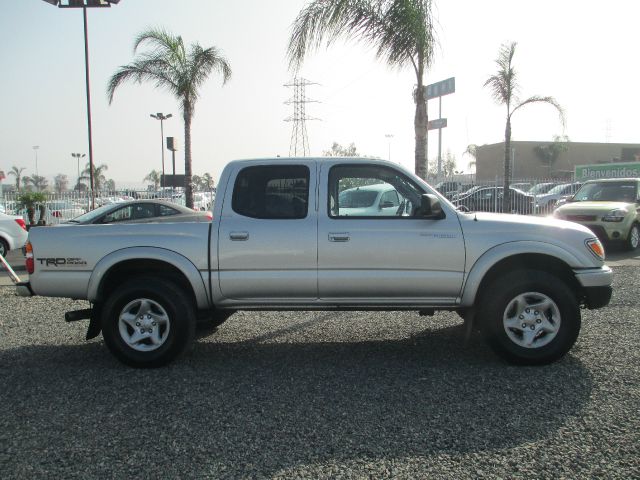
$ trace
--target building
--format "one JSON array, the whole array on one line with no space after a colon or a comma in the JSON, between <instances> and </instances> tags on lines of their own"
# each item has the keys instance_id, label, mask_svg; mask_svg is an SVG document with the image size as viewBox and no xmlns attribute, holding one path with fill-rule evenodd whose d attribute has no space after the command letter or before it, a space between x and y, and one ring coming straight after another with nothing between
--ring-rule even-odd
<instances>
[{"instance_id":1,"label":"building","mask_svg":"<svg viewBox=\"0 0 640 480\"><path fill-rule=\"evenodd\" d=\"M620 162L640 162L640 144L601 143L569 142L565 143L566 151L561 151L552 165L547 165L536 151L536 147L552 146L554 142L512 141L512 180L552 178L560 180L572 178L577 165L602 164ZM504 142L494 144L478 146L476 156L476 181L489 181L504 177Z\"/></svg>"}]
</instances>

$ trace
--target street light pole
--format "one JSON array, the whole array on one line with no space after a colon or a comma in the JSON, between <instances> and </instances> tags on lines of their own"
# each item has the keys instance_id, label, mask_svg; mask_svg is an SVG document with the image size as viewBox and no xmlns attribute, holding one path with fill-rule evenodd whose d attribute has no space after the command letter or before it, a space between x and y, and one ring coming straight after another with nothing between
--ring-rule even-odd
<instances>
[{"instance_id":1,"label":"street light pole","mask_svg":"<svg viewBox=\"0 0 640 480\"><path fill-rule=\"evenodd\" d=\"M88 141L89 165L90 188L91 194L91 209L95 208L94 173L93 146L92 141L91 105L90 88L89 63L88 34L87 17L87 8L99 7L102 8L109 8L113 4L118 4L120 0L43 0L46 2L60 8L82 8L83 12L84 35L85 57L85 72L87 111Z\"/></svg>"},{"instance_id":2,"label":"street light pole","mask_svg":"<svg viewBox=\"0 0 640 480\"><path fill-rule=\"evenodd\" d=\"M76 185L79 185L80 181L80 168L79 163L81 158L85 158L86 154L76 153L71 153L71 156L77 160L77 181Z\"/></svg>"},{"instance_id":3,"label":"street light pole","mask_svg":"<svg viewBox=\"0 0 640 480\"><path fill-rule=\"evenodd\" d=\"M33 148L35 155L35 166L36 176L39 176L38 169L38 151L40 147L38 146L34 146L31 148Z\"/></svg>"},{"instance_id":4,"label":"street light pole","mask_svg":"<svg viewBox=\"0 0 640 480\"><path fill-rule=\"evenodd\" d=\"M161 128L161 146L162 168L162 178L161 187L164 187L165 166L164 147L164 138L163 125L163 121L168 119L172 117L172 114L165 115L160 112L156 114L150 114L151 117L155 119L160 120Z\"/></svg>"},{"instance_id":5,"label":"street light pole","mask_svg":"<svg viewBox=\"0 0 640 480\"><path fill-rule=\"evenodd\" d=\"M388 140L388 161L390 161L391 157L391 139L395 136L392 134L385 134L385 138L389 139Z\"/></svg>"}]
</instances>

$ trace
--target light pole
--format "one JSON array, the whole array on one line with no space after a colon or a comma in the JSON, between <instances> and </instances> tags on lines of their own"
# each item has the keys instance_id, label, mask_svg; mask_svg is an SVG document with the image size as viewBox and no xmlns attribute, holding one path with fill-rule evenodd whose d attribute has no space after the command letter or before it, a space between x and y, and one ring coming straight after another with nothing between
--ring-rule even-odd
<instances>
[{"instance_id":1,"label":"light pole","mask_svg":"<svg viewBox=\"0 0 640 480\"><path fill-rule=\"evenodd\" d=\"M80 181L80 159L85 157L86 155L87 154L75 153L71 153L71 156L77 160L77 185L79 185Z\"/></svg>"},{"instance_id":2,"label":"light pole","mask_svg":"<svg viewBox=\"0 0 640 480\"><path fill-rule=\"evenodd\" d=\"M391 155L391 139L395 136L392 134L385 134L385 138L387 138L388 142L388 161L390 161Z\"/></svg>"},{"instance_id":3,"label":"light pole","mask_svg":"<svg viewBox=\"0 0 640 480\"><path fill-rule=\"evenodd\" d=\"M83 12L84 30L85 64L86 97L87 109L88 142L89 164L90 189L91 193L91 207L95 209L94 174L94 167L92 141L91 106L90 89L89 64L88 36L87 17L87 8L108 8L113 4L118 4L120 0L43 0L46 2L60 8L82 8Z\"/></svg>"},{"instance_id":4,"label":"light pole","mask_svg":"<svg viewBox=\"0 0 640 480\"><path fill-rule=\"evenodd\" d=\"M38 151L40 147L38 146L34 146L31 148L33 148L35 155L35 166L36 176L39 176L38 171Z\"/></svg>"},{"instance_id":5,"label":"light pole","mask_svg":"<svg viewBox=\"0 0 640 480\"><path fill-rule=\"evenodd\" d=\"M163 125L163 121L168 119L172 117L172 114L165 115L162 113L155 114L150 114L151 117L155 119L160 120L161 128L161 145L162 167L161 187L164 187L165 166L164 157L164 140Z\"/></svg>"}]
</instances>

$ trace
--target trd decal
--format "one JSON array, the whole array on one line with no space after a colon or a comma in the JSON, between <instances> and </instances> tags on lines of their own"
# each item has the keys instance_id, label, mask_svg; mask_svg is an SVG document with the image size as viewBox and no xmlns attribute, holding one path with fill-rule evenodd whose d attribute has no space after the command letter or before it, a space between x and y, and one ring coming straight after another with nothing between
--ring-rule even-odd
<instances>
[{"instance_id":1,"label":"trd decal","mask_svg":"<svg viewBox=\"0 0 640 480\"><path fill-rule=\"evenodd\" d=\"M86 261L80 258L37 258L36 261L40 263L40 265L55 267L66 267L87 265Z\"/></svg>"}]
</instances>

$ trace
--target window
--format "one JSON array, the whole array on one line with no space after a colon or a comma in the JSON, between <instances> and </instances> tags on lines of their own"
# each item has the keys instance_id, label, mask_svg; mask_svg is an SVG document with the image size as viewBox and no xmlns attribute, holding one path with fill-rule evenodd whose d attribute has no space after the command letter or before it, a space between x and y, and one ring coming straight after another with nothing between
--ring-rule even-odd
<instances>
[{"instance_id":1,"label":"window","mask_svg":"<svg viewBox=\"0 0 640 480\"><path fill-rule=\"evenodd\" d=\"M414 215L424 192L418 185L400 172L388 167L365 165L340 165L332 167L329 173L329 217L336 218L357 217L361 218L382 217L395 218L410 217Z\"/></svg>"},{"instance_id":2,"label":"window","mask_svg":"<svg viewBox=\"0 0 640 480\"><path fill-rule=\"evenodd\" d=\"M163 217L166 216L171 216L180 213L178 210L172 208L165 205L159 205L159 216Z\"/></svg>"},{"instance_id":3,"label":"window","mask_svg":"<svg viewBox=\"0 0 640 480\"><path fill-rule=\"evenodd\" d=\"M120 208L108 214L102 219L101 223L111 223L115 222L131 220L132 218L132 206L125 206L127 207Z\"/></svg>"},{"instance_id":4,"label":"window","mask_svg":"<svg viewBox=\"0 0 640 480\"><path fill-rule=\"evenodd\" d=\"M307 217L309 190L309 170L307 166L293 165L284 166L257 166L244 168L239 173L235 182L232 200L232 208L234 212L247 217L263 219L301 219Z\"/></svg>"},{"instance_id":5,"label":"window","mask_svg":"<svg viewBox=\"0 0 640 480\"><path fill-rule=\"evenodd\" d=\"M155 213L154 204L142 203L140 204L135 204L134 207L133 218L138 219L142 219L156 217Z\"/></svg>"}]
</instances>

